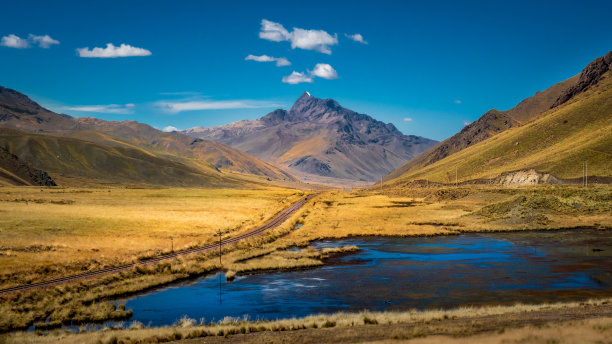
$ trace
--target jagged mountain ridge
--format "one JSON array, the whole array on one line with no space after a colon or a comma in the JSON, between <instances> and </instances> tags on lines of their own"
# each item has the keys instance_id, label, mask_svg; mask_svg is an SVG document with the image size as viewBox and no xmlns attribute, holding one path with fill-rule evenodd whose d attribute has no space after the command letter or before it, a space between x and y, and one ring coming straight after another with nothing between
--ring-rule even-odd
<instances>
[{"instance_id":1,"label":"jagged mountain ridge","mask_svg":"<svg viewBox=\"0 0 612 344\"><path fill-rule=\"evenodd\" d=\"M304 92L289 110L278 109L256 120L244 120L221 126L208 128L199 127L183 130L186 134L223 143L248 153L282 168L287 168L292 174L304 177L308 180L320 181L321 177L343 180L374 181L434 145L435 141L422 137L402 134L395 126L378 121L369 116L345 108L332 99L321 99Z\"/></svg>"}]
</instances>

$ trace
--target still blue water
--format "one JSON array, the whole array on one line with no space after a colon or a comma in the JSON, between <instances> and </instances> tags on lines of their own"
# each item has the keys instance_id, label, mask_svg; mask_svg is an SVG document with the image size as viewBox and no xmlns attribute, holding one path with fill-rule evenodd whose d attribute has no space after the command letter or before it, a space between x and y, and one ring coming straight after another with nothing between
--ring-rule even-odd
<instances>
[{"instance_id":1,"label":"still blue water","mask_svg":"<svg viewBox=\"0 0 612 344\"><path fill-rule=\"evenodd\" d=\"M185 315L196 320L217 321L227 316L255 319L269 319L304 316L315 313L331 313L340 311L425 309L430 308L448 308L467 305L529 303L575 300L612 295L612 231L582 230L545 232L475 234L442 237L388 238L376 237L318 241L311 245L317 248L357 245L361 250L354 254L332 259L324 267L308 270L238 276L233 282L226 283L223 273L149 292L118 302L126 302L126 308L134 310L133 320L155 326L172 324Z\"/></svg>"}]
</instances>

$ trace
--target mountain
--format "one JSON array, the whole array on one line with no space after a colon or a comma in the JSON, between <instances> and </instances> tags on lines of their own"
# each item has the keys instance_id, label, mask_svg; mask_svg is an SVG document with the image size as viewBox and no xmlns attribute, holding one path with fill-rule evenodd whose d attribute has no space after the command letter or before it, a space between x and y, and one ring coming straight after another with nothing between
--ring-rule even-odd
<instances>
[{"instance_id":1,"label":"mountain","mask_svg":"<svg viewBox=\"0 0 612 344\"><path fill-rule=\"evenodd\" d=\"M0 86L0 129L0 145L18 158L46 171L65 182L69 183L90 178L97 183L141 183L178 186L225 186L251 182L266 183L273 180L287 182L295 181L294 177L284 171L235 149L216 142L193 138L180 133L166 133L144 124L132 121L115 122L91 118L74 118L47 110L19 92Z\"/></svg>"},{"instance_id":2,"label":"mountain","mask_svg":"<svg viewBox=\"0 0 612 344\"><path fill-rule=\"evenodd\" d=\"M73 117L62 114L57 114L42 107L25 95L14 90L0 86L0 126L5 127L11 127L18 130L31 131L61 130L74 128Z\"/></svg>"},{"instance_id":3,"label":"mountain","mask_svg":"<svg viewBox=\"0 0 612 344\"><path fill-rule=\"evenodd\" d=\"M0 147L4 147L8 151L33 165L50 173L59 185L106 184L145 184L175 186L231 186L237 182L219 173L213 168L206 169L193 167L166 159L160 158L142 149L119 146L114 147L97 144L93 142L66 137L36 133L29 133L6 128L0 128Z\"/></svg>"},{"instance_id":4,"label":"mountain","mask_svg":"<svg viewBox=\"0 0 612 344\"><path fill-rule=\"evenodd\" d=\"M557 84L522 101L513 108L505 111L490 110L477 120L463 128L460 132L440 143L436 146L392 172L387 178L391 179L396 178L410 171L414 171L438 161L452 154L460 151L470 146L511 128L523 125L537 118L551 108L555 108L586 89L591 85L596 84L601 77L609 68L612 58L612 51L608 54L593 61L578 75Z\"/></svg>"},{"instance_id":5,"label":"mountain","mask_svg":"<svg viewBox=\"0 0 612 344\"><path fill-rule=\"evenodd\" d=\"M588 65L579 75L525 100L518 105L536 103L535 110L526 112L519 122L516 108L502 113L492 110L479 119L481 127L496 120L499 128L507 125L507 129L479 136L483 132L466 127L459 133L390 174L394 184L420 179L444 183L454 183L456 170L459 182L477 179L488 180L490 167L492 178L514 171L531 169L550 174L557 178L581 180L583 162L587 162L589 175L600 181L609 180L612 175L610 160L612 153L612 72L610 68L612 57L612 51L605 56L597 59ZM445 143L456 142L460 139L473 141L454 151L442 151ZM548 107L546 111L537 112L544 107ZM541 95L547 95L544 100Z\"/></svg>"},{"instance_id":6,"label":"mountain","mask_svg":"<svg viewBox=\"0 0 612 344\"><path fill-rule=\"evenodd\" d=\"M392 125L378 121L369 116L344 108L332 99L322 99L311 96L308 92L304 92L289 110L278 109L256 120L244 120L221 126L208 128L198 127L182 131L194 137L216 141L238 149L284 169L297 176L319 182L345 183L352 181L372 182L434 145L437 142L422 137L403 134Z\"/></svg>"}]
</instances>

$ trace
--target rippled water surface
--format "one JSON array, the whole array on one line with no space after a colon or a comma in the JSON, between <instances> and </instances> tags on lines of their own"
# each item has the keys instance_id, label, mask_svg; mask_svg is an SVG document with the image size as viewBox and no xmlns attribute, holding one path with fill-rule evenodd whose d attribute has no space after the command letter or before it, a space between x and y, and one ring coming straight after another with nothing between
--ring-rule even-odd
<instances>
[{"instance_id":1,"label":"rippled water surface","mask_svg":"<svg viewBox=\"0 0 612 344\"><path fill-rule=\"evenodd\" d=\"M577 300L612 295L612 231L582 230L570 231L476 234L442 237L420 238L361 238L319 241L312 245L318 248L357 245L362 251L346 256L332 259L327 266L311 270L258 274L238 277L232 283L226 283L223 273L154 291L125 300L127 308L134 311L133 320L152 325L170 325L184 315L199 320L204 318L206 322L219 320L226 316L271 319L341 311L378 310L403 310L413 308L447 308L466 305Z\"/></svg>"}]
</instances>

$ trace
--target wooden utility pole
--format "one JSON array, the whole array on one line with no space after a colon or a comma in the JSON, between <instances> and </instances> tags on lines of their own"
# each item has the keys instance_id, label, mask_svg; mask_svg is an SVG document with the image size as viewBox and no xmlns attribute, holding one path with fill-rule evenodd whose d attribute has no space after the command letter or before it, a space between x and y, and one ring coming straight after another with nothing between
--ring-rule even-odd
<instances>
[{"instance_id":1,"label":"wooden utility pole","mask_svg":"<svg viewBox=\"0 0 612 344\"><path fill-rule=\"evenodd\" d=\"M173 252L173 237L172 236L170 237L171 241L171 252Z\"/></svg>"},{"instance_id":2,"label":"wooden utility pole","mask_svg":"<svg viewBox=\"0 0 612 344\"><path fill-rule=\"evenodd\" d=\"M588 164L586 160L585 163L585 187L588 187Z\"/></svg>"},{"instance_id":3,"label":"wooden utility pole","mask_svg":"<svg viewBox=\"0 0 612 344\"><path fill-rule=\"evenodd\" d=\"M457 165L456 168L456 177L455 186L459 185L458 184L458 178Z\"/></svg>"},{"instance_id":4,"label":"wooden utility pole","mask_svg":"<svg viewBox=\"0 0 612 344\"><path fill-rule=\"evenodd\" d=\"M221 229L219 229L219 259L220 267L222 264L222 250L221 252L222 245L221 247L222 239Z\"/></svg>"}]
</instances>

